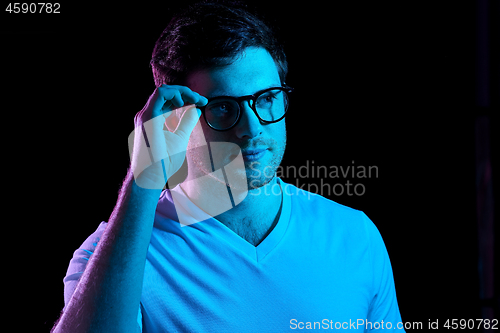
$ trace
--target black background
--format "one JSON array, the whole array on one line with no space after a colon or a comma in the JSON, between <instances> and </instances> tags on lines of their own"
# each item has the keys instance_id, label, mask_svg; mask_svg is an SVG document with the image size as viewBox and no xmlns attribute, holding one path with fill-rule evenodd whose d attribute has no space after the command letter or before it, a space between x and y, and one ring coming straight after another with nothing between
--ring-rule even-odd
<instances>
[{"instance_id":1,"label":"black background","mask_svg":"<svg viewBox=\"0 0 500 333\"><path fill-rule=\"evenodd\" d=\"M477 249L474 147L474 121L479 114L490 114L493 138L497 138L498 118L491 108L479 108L477 100L477 48L478 39L476 2L447 1L419 2L284 2L256 1L249 5L273 24L284 43L290 67L287 83L295 89L287 119L288 143L283 165L298 167L305 164L346 166L351 165L378 166L378 178L351 180L365 184L366 192L361 196L326 196L340 203L364 211L380 230L391 258L401 314L404 321L420 321L427 325L428 320L465 319L480 318ZM59 14L8 14L2 10L2 105L4 164L4 237L8 248L4 250L4 274L11 282L4 286L11 310L35 331L48 332L63 306L63 278L72 254L101 221L107 220L114 206L119 188L128 166L127 136L133 129L133 117L143 106L155 87L149 64L154 43L179 5L168 2L147 3L142 1L112 6L95 3L62 4ZM300 179L298 184L319 183L320 179ZM496 160L494 155L494 176L498 179Z\"/></svg>"}]
</instances>

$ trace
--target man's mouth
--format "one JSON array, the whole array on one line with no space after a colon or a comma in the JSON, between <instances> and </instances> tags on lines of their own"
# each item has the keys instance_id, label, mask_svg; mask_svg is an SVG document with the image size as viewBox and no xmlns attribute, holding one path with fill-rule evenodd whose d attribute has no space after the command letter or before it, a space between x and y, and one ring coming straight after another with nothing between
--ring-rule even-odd
<instances>
[{"instance_id":1,"label":"man's mouth","mask_svg":"<svg viewBox=\"0 0 500 333\"><path fill-rule=\"evenodd\" d=\"M255 161L261 159L266 154L268 150L267 148L265 149L259 148L261 149L249 149L242 151L242 155L245 162Z\"/></svg>"}]
</instances>

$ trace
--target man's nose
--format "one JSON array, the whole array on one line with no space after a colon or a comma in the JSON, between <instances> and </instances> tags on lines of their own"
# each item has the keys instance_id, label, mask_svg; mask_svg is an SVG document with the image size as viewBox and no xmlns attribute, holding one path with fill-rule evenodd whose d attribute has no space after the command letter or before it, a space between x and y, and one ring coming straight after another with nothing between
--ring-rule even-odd
<instances>
[{"instance_id":1,"label":"man's nose","mask_svg":"<svg viewBox=\"0 0 500 333\"><path fill-rule=\"evenodd\" d=\"M241 103L240 108L241 118L235 129L235 133L238 138L245 139L251 139L258 136L262 134L263 129L263 125L254 112L250 106L250 100Z\"/></svg>"}]
</instances>

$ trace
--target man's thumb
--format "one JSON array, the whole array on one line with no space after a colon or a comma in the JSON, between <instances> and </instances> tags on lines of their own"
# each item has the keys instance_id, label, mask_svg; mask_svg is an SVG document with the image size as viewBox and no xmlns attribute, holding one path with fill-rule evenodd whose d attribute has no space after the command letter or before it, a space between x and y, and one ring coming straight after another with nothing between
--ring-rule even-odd
<instances>
[{"instance_id":1,"label":"man's thumb","mask_svg":"<svg viewBox=\"0 0 500 333\"><path fill-rule=\"evenodd\" d=\"M178 126L174 133L183 139L183 140L188 141L191 134L199 119L201 115L201 111L193 106L193 107L185 111L185 112L181 118Z\"/></svg>"}]
</instances>

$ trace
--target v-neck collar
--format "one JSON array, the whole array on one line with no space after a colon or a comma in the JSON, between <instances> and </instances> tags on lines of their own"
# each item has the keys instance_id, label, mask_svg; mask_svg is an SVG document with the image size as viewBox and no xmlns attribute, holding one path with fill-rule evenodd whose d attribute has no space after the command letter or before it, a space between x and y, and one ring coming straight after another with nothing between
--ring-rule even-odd
<instances>
[{"instance_id":1,"label":"v-neck collar","mask_svg":"<svg viewBox=\"0 0 500 333\"><path fill-rule=\"evenodd\" d=\"M227 245L232 247L248 256L258 262L263 260L276 246L280 242L288 227L290 218L291 206L291 199L284 187L287 185L279 178L277 179L281 187L282 197L281 210L279 219L272 231L256 246L251 244L219 221L206 213L193 203L185 194L181 188L177 186L170 191L173 199L179 220L178 222L185 228L194 228L210 234L220 239Z\"/></svg>"}]
</instances>

